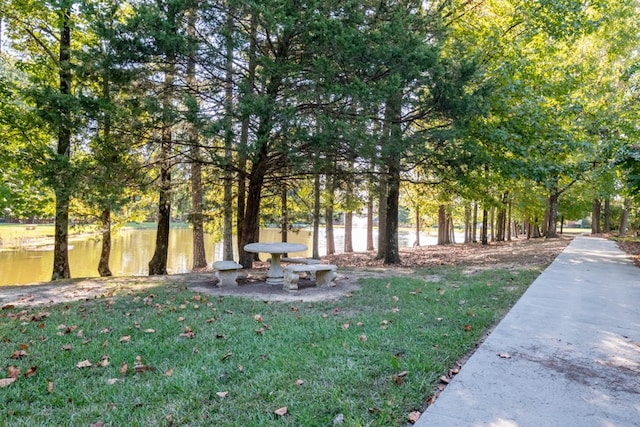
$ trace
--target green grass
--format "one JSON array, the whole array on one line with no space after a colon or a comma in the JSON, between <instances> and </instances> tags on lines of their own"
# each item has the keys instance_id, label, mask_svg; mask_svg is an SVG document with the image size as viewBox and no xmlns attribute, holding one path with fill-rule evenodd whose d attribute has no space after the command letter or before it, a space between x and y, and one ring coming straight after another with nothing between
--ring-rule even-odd
<instances>
[{"instance_id":1,"label":"green grass","mask_svg":"<svg viewBox=\"0 0 640 427\"><path fill-rule=\"evenodd\" d=\"M0 389L0 426L88 426L99 421L111 426L331 426L340 413L346 426L404 426L409 412L421 409L444 373L473 348L486 331L499 320L540 272L536 270L489 270L469 275L460 267L443 267L420 271L413 276L363 280L362 289L338 301L318 303L270 303L233 297L207 297L177 286L34 309L7 308L0 311L0 378L7 377L11 365L22 371L16 382ZM137 356L147 368L136 374L134 367ZM22 359L11 359L11 354L24 348L27 354ZM273 411L286 406L289 412L280 418ZM86 359L94 366L80 369L75 365ZM96 366L103 356L108 356L109 366ZM24 376L31 366L37 368L34 376ZM129 367L124 374L120 372L124 363ZM192 329L194 337L183 336Z\"/></svg>"}]
</instances>

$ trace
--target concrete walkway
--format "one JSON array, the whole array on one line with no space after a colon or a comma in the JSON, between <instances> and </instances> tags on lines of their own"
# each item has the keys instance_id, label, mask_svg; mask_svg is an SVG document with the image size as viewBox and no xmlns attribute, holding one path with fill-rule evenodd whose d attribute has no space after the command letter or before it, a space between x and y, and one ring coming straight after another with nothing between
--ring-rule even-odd
<instances>
[{"instance_id":1,"label":"concrete walkway","mask_svg":"<svg viewBox=\"0 0 640 427\"><path fill-rule=\"evenodd\" d=\"M577 237L539 277L463 367L461 371L414 425L418 427L467 426L516 427L623 427L640 426L640 271L613 242L600 238Z\"/></svg>"}]
</instances>

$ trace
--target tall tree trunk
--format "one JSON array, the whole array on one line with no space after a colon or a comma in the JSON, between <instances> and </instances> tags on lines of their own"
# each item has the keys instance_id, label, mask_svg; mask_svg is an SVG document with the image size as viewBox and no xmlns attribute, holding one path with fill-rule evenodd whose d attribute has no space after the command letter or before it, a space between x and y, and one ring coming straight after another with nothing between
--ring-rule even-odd
<instances>
[{"instance_id":1,"label":"tall tree trunk","mask_svg":"<svg viewBox=\"0 0 640 427\"><path fill-rule=\"evenodd\" d=\"M238 248L240 253L240 264L247 269L251 269L253 265L254 254L244 251L244 246L250 243L257 241L259 236L259 221L260 205L265 172L266 172L267 152L266 141L263 145L258 155L254 160L249 178L249 184L247 190L246 206L243 225L243 240Z\"/></svg>"},{"instance_id":2,"label":"tall tree trunk","mask_svg":"<svg viewBox=\"0 0 640 427\"><path fill-rule=\"evenodd\" d=\"M171 213L171 153L173 149L172 123L170 118L174 93L175 67L175 57L171 53L167 58L168 69L165 72L165 79L163 85L162 103L163 109L163 125L161 139L161 148L159 156L160 172L160 181L158 211L158 219L155 248L154 254L149 263L149 275L163 275L167 274L167 267Z\"/></svg>"},{"instance_id":3,"label":"tall tree trunk","mask_svg":"<svg viewBox=\"0 0 640 427\"><path fill-rule=\"evenodd\" d=\"M513 222L512 217L512 204L511 197L508 198L507 223L506 222L507 230L507 241L512 241L512 226Z\"/></svg>"},{"instance_id":4,"label":"tall tree trunk","mask_svg":"<svg viewBox=\"0 0 640 427\"><path fill-rule=\"evenodd\" d=\"M325 218L326 240L326 254L329 255L334 254L336 251L335 245L334 228L334 203L336 182L334 176L327 177L328 185L328 198L327 205L325 208Z\"/></svg>"},{"instance_id":5,"label":"tall tree trunk","mask_svg":"<svg viewBox=\"0 0 640 427\"><path fill-rule=\"evenodd\" d=\"M473 210L472 229L472 241L473 243L477 243L477 234L478 214L478 203L474 202Z\"/></svg>"},{"instance_id":6,"label":"tall tree trunk","mask_svg":"<svg viewBox=\"0 0 640 427\"><path fill-rule=\"evenodd\" d=\"M550 193L548 203L548 220L547 225L546 238L555 238L559 237L557 230L558 204L559 193L555 187L550 190Z\"/></svg>"},{"instance_id":7,"label":"tall tree trunk","mask_svg":"<svg viewBox=\"0 0 640 427\"><path fill-rule=\"evenodd\" d=\"M288 240L288 231L289 223L288 219L287 200L287 189L286 185L282 185L281 192L281 241L286 243Z\"/></svg>"},{"instance_id":8,"label":"tall tree trunk","mask_svg":"<svg viewBox=\"0 0 640 427\"><path fill-rule=\"evenodd\" d=\"M111 212L109 208L105 208L101 213L102 237L100 257L98 265L98 271L101 277L113 276L109 266L111 246Z\"/></svg>"},{"instance_id":9,"label":"tall tree trunk","mask_svg":"<svg viewBox=\"0 0 640 427\"><path fill-rule=\"evenodd\" d=\"M54 250L52 280L62 279L71 277L68 254L68 230L69 222L70 184L69 168L64 164L56 171L54 191L56 201L55 205ZM59 88L62 98L71 96L71 86L72 82L71 67L71 11L69 7L63 10L59 47ZM69 163L71 155L71 145L70 112L65 102L61 102L59 109L61 122L57 133L57 155L61 162Z\"/></svg>"},{"instance_id":10,"label":"tall tree trunk","mask_svg":"<svg viewBox=\"0 0 640 427\"><path fill-rule=\"evenodd\" d=\"M223 260L233 260L233 176L232 169L233 157L232 148L234 135L233 130L233 74L234 44L232 36L234 32L233 23L232 11L228 9L227 13L225 39L226 56L225 63L225 119L224 150L225 164L223 186Z\"/></svg>"},{"instance_id":11,"label":"tall tree trunk","mask_svg":"<svg viewBox=\"0 0 640 427\"><path fill-rule=\"evenodd\" d=\"M629 213L631 203L631 199L627 198L625 198L622 212L620 225L619 232L619 236L622 237L626 235L627 233Z\"/></svg>"},{"instance_id":12,"label":"tall tree trunk","mask_svg":"<svg viewBox=\"0 0 640 427\"><path fill-rule=\"evenodd\" d=\"M374 243L373 233L374 223L374 201L371 192L368 194L367 205L367 232L366 230L367 236L367 251L371 251L375 250Z\"/></svg>"},{"instance_id":13,"label":"tall tree trunk","mask_svg":"<svg viewBox=\"0 0 640 427\"><path fill-rule=\"evenodd\" d=\"M471 206L467 204L465 205L464 216L464 243L469 243L472 241L471 230Z\"/></svg>"},{"instance_id":14,"label":"tall tree trunk","mask_svg":"<svg viewBox=\"0 0 640 427\"><path fill-rule=\"evenodd\" d=\"M320 202L320 192L321 188L320 183L320 173L316 172L314 176L314 196L313 219L313 243L312 256L315 260L320 258L319 249L319 238L320 218L321 220L320 213L321 209Z\"/></svg>"},{"instance_id":15,"label":"tall tree trunk","mask_svg":"<svg viewBox=\"0 0 640 427\"><path fill-rule=\"evenodd\" d=\"M592 234L597 234L601 233L600 219L601 217L601 202L599 198L594 198L592 205L592 221L591 226Z\"/></svg>"},{"instance_id":16,"label":"tall tree trunk","mask_svg":"<svg viewBox=\"0 0 640 427\"><path fill-rule=\"evenodd\" d=\"M261 114L256 135L256 143L257 151L252 160L252 164L247 192L246 206L243 225L243 239L238 249L240 254L240 264L247 269L251 269L253 265L254 254L244 252L244 246L257 241L259 237L260 206L265 176L268 171L269 140L273 127L273 110L281 85L281 79L275 75L267 85L266 96L266 102L267 106Z\"/></svg>"},{"instance_id":17,"label":"tall tree trunk","mask_svg":"<svg viewBox=\"0 0 640 427\"><path fill-rule=\"evenodd\" d=\"M483 245L487 245L488 243L488 214L487 210L484 206L482 212L482 218L481 239L481 244Z\"/></svg>"},{"instance_id":18,"label":"tall tree trunk","mask_svg":"<svg viewBox=\"0 0 640 427\"><path fill-rule=\"evenodd\" d=\"M201 156L198 133L195 122L195 118L199 108L197 107L198 103L194 102L196 106L195 111L191 111L191 121L188 125L189 148L191 160L190 168L191 194L191 204L192 242L193 261L192 262L192 270L197 271L207 267L205 243L204 238L203 197ZM187 60L186 76L188 86L193 93L194 98L197 97L197 82L195 72L195 52L192 51ZM196 34L196 10L192 8L188 13L188 25L187 30L190 36L195 38Z\"/></svg>"},{"instance_id":19,"label":"tall tree trunk","mask_svg":"<svg viewBox=\"0 0 640 427\"><path fill-rule=\"evenodd\" d=\"M446 221L447 223L446 207L443 203L438 206L438 230L437 245L443 245L447 244L447 235L448 231Z\"/></svg>"},{"instance_id":20,"label":"tall tree trunk","mask_svg":"<svg viewBox=\"0 0 640 427\"><path fill-rule=\"evenodd\" d=\"M385 119L390 127L390 143L387 147L387 152L385 158L388 168L388 181L387 208L385 234L386 246L384 254L384 264L388 265L395 264L400 264L400 259L398 237L399 206L400 186L401 154L398 147L402 146L401 112L403 95L402 90L399 90L388 99L387 110L389 114Z\"/></svg>"},{"instance_id":21,"label":"tall tree trunk","mask_svg":"<svg viewBox=\"0 0 640 427\"><path fill-rule=\"evenodd\" d=\"M348 210L345 214L345 228L344 251L346 253L350 253L354 251L353 248L353 212Z\"/></svg>"},{"instance_id":22,"label":"tall tree trunk","mask_svg":"<svg viewBox=\"0 0 640 427\"><path fill-rule=\"evenodd\" d=\"M421 230L420 217L420 208L419 204L416 204L415 209L415 223L416 221L415 229L416 237L413 246L416 247L420 247L420 234Z\"/></svg>"},{"instance_id":23,"label":"tall tree trunk","mask_svg":"<svg viewBox=\"0 0 640 427\"><path fill-rule=\"evenodd\" d=\"M246 239L244 229L246 202L247 160L246 148L248 144L250 117L247 113L243 115L241 124L238 157L237 207L236 212L236 226L237 244L241 259L240 263L246 268L251 268L242 263L243 243ZM246 89L244 96L250 96L254 87L257 64L256 56L257 24L256 14L252 14L251 19L250 38L248 50L248 63Z\"/></svg>"},{"instance_id":24,"label":"tall tree trunk","mask_svg":"<svg viewBox=\"0 0 640 427\"><path fill-rule=\"evenodd\" d=\"M382 165L380 173L378 201L378 246L376 259L383 259L386 248L386 241L387 211L386 206L388 195L388 190L386 170L384 165Z\"/></svg>"},{"instance_id":25,"label":"tall tree trunk","mask_svg":"<svg viewBox=\"0 0 640 427\"><path fill-rule=\"evenodd\" d=\"M611 215L610 202L610 198L606 198L604 204L604 233L610 233L611 231Z\"/></svg>"}]
</instances>

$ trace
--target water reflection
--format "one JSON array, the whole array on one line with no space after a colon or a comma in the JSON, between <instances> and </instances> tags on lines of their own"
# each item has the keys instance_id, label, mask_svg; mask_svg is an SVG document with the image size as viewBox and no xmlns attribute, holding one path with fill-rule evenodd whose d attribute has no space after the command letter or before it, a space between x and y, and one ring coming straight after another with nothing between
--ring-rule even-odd
<instances>
[{"instance_id":1,"label":"water reflection","mask_svg":"<svg viewBox=\"0 0 640 427\"><path fill-rule=\"evenodd\" d=\"M140 275L148 275L148 262L153 257L156 229L124 229L113 237L110 264L112 273L117 276ZM0 285L23 284L50 280L53 262L53 250L48 250L28 250L0 251ZM73 247L69 251L69 260L72 277L96 277L101 245L100 240L96 238L89 238L85 240L72 242ZM192 264L192 231L187 228L172 228L170 234L168 268L169 273L184 273L190 271ZM305 253L297 253L296 256L311 256L312 231L305 229L288 233L288 241L307 245L310 249ZM213 241L210 235L205 235L205 244L208 264L223 259L222 245ZM358 227L353 229L353 240L354 252L366 251L366 229ZM279 229L263 229L260 234L260 241L282 241ZM399 247L410 247L415 240L415 233L401 230L399 234ZM342 252L344 245L344 230L338 227L334 232L337 252ZM320 255L326 255L325 230L321 229L319 239L319 247ZM421 244L435 244L435 237L421 235ZM266 259L269 254L260 254L261 259ZM237 261L237 248L233 249Z\"/></svg>"}]
</instances>

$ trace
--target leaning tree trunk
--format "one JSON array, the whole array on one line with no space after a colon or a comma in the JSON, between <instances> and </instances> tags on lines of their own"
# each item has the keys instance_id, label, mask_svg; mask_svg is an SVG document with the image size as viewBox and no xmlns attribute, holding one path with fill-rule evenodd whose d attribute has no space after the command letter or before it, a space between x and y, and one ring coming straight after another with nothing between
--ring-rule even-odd
<instances>
[{"instance_id":1,"label":"leaning tree trunk","mask_svg":"<svg viewBox=\"0 0 640 427\"><path fill-rule=\"evenodd\" d=\"M101 252L98 267L98 271L101 277L113 276L109 266L111 246L111 212L109 208L104 208L101 214L102 234Z\"/></svg>"},{"instance_id":2,"label":"leaning tree trunk","mask_svg":"<svg viewBox=\"0 0 640 427\"><path fill-rule=\"evenodd\" d=\"M71 278L68 254L68 227L69 223L70 183L69 169L63 165L54 178L55 183L54 190L56 201L55 205L54 250L52 280ZM59 44L59 89L62 97L71 96L71 69L70 65L71 59L71 10L66 8L63 12L62 25ZM71 131L69 126L70 112L65 102L61 102L59 108L61 123L58 131L57 154L61 162L69 162L71 154Z\"/></svg>"}]
</instances>

